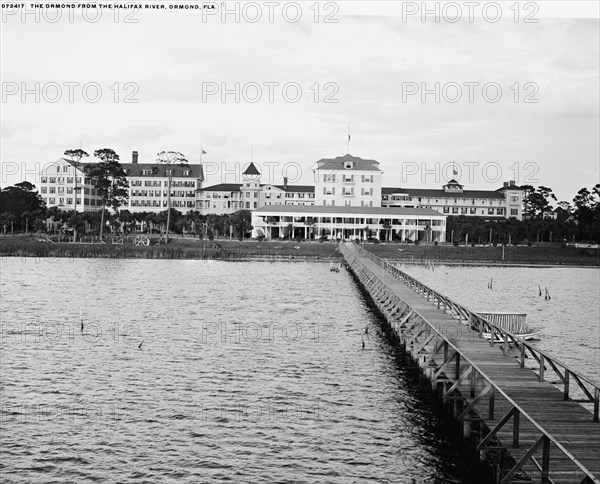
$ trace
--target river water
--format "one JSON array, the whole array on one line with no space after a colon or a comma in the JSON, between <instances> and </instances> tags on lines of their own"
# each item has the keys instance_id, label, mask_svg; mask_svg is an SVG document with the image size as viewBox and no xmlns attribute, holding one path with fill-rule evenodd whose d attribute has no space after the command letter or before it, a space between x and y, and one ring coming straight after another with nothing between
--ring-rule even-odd
<instances>
[{"instance_id":1,"label":"river water","mask_svg":"<svg viewBox=\"0 0 600 484\"><path fill-rule=\"evenodd\" d=\"M301 483L483 483L471 457L449 429L449 422L428 391L390 345L370 307L347 272L332 273L324 263L137 260L33 259L5 258L1 264L2 337L0 363L1 416L0 433L0 480L4 483L170 482Z\"/></svg>"}]
</instances>

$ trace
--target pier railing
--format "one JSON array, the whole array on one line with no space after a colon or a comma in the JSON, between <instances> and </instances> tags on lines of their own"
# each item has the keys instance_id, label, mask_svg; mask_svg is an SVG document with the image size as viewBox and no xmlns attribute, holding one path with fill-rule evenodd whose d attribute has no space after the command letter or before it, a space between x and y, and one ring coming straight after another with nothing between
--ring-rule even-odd
<instances>
[{"instance_id":1,"label":"pier railing","mask_svg":"<svg viewBox=\"0 0 600 484\"><path fill-rule=\"evenodd\" d=\"M476 331L481 339L485 333L490 335L490 346L499 345L503 352L507 352L512 346L518 353L520 366L525 368L525 360L530 357L536 362L534 370L538 376L539 381L548 381L547 371L549 366L557 380L550 382L562 388L564 399L593 405L592 418L593 422L599 422L600 404L600 383L582 375L554 357L525 341L520 337L496 325L483 316L422 283L398 268L393 264L354 244L355 249L362 255L367 257L376 264L421 294L428 300L436 304L438 308L451 315L455 320ZM581 394L573 398L572 393L572 381L581 390Z\"/></svg>"},{"instance_id":2,"label":"pier railing","mask_svg":"<svg viewBox=\"0 0 600 484\"><path fill-rule=\"evenodd\" d=\"M520 416L536 428L539 436L508 473L502 477L501 483L510 483L527 462L532 462L541 474L541 482L553 482L550 477L551 457L550 449L551 443L574 464L585 477L578 477L577 482L585 483L589 482L600 483L598 479L563 444L541 425L515 400L503 391L501 387L480 368L451 341L434 326L412 309L405 309L400 327L404 326L404 346L410 346L412 353L423 358L422 367L432 363L432 358L443 350L443 359L440 365L434 365L432 378L436 381L442 381L444 386L444 399L448 398L464 383L470 384L470 396L472 400L456 417L463 422L470 419L469 413L487 398L487 419L494 420L496 396L502 396L511 407L477 445L477 450L500 450L495 446L489 446L497 433L512 420L512 449L522 446ZM546 362L558 376L563 386L565 400L577 401L570 398L569 383L572 378L580 386L589 401L594 402L593 421L598 423L598 406L600 386L572 370L554 358L532 346L494 324L482 316L423 284L388 262L354 245L340 243L340 250L351 267L364 276L365 269L356 264L358 253L367 257L380 267L420 293L429 301L476 331L469 331L481 337L486 330L493 334L489 345L496 345L494 335L502 340L501 346L504 352L511 344L520 350L520 367L524 366L525 352L529 352L539 365L538 378L544 382L544 371ZM383 278L376 283L377 275L369 271L372 275L366 275L365 282L373 288L376 294L382 294ZM432 344L432 352L427 356L420 356L428 344ZM485 382L482 390L476 395L477 380ZM538 460L533 455L540 450L543 456ZM425 337L424 342L417 343L418 337ZM405 326L412 314L413 322ZM447 379L442 378L442 373L449 375Z\"/></svg>"}]
</instances>

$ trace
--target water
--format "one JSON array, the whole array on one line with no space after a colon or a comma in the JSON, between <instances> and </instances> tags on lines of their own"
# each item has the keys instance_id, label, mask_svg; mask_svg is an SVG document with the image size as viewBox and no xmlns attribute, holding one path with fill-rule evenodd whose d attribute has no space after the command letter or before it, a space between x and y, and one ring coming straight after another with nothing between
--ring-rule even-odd
<instances>
[{"instance_id":1,"label":"water","mask_svg":"<svg viewBox=\"0 0 600 484\"><path fill-rule=\"evenodd\" d=\"M433 271L427 267L407 264L400 267L406 272L426 284L472 310L526 313L528 326L542 332L541 340L534 344L560 360L565 364L596 381L600 381L600 271L596 269L570 268L470 267L435 265ZM544 299L546 287L551 299ZM492 290L487 288L492 281ZM541 288L542 296L538 295Z\"/></svg>"},{"instance_id":2,"label":"water","mask_svg":"<svg viewBox=\"0 0 600 484\"><path fill-rule=\"evenodd\" d=\"M456 440L430 393L422 387L379 329L379 323L347 272L330 273L328 264L310 263L135 260L43 260L8 258L2 262L1 296L2 302L0 476L3 483L171 482L334 483L372 482L429 483L482 483L469 453Z\"/></svg>"}]
</instances>

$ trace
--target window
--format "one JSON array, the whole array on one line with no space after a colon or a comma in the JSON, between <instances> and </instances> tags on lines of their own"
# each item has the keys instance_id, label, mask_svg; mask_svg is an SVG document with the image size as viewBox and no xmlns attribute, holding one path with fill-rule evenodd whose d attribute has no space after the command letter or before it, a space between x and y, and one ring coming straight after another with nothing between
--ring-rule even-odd
<instances>
[{"instance_id":1,"label":"window","mask_svg":"<svg viewBox=\"0 0 600 484\"><path fill-rule=\"evenodd\" d=\"M470 209L470 214L475 215L476 213L476 208L472 207Z\"/></svg>"},{"instance_id":2,"label":"window","mask_svg":"<svg viewBox=\"0 0 600 484\"><path fill-rule=\"evenodd\" d=\"M65 174L68 170L68 167L69 166L65 165L63 167L63 171Z\"/></svg>"},{"instance_id":3,"label":"window","mask_svg":"<svg viewBox=\"0 0 600 484\"><path fill-rule=\"evenodd\" d=\"M511 216L518 216L518 209L511 209Z\"/></svg>"},{"instance_id":4,"label":"window","mask_svg":"<svg viewBox=\"0 0 600 484\"><path fill-rule=\"evenodd\" d=\"M60 173L60 166L57 166L56 168L56 172L59 173Z\"/></svg>"},{"instance_id":5,"label":"window","mask_svg":"<svg viewBox=\"0 0 600 484\"><path fill-rule=\"evenodd\" d=\"M49 183L56 183L56 177L49 177Z\"/></svg>"},{"instance_id":6,"label":"window","mask_svg":"<svg viewBox=\"0 0 600 484\"><path fill-rule=\"evenodd\" d=\"M46 192L47 194L47 187L41 187L41 193L45 194Z\"/></svg>"},{"instance_id":7,"label":"window","mask_svg":"<svg viewBox=\"0 0 600 484\"><path fill-rule=\"evenodd\" d=\"M67 198L67 205L72 205L73 203L73 198Z\"/></svg>"},{"instance_id":8,"label":"window","mask_svg":"<svg viewBox=\"0 0 600 484\"><path fill-rule=\"evenodd\" d=\"M53 194L56 193L56 188L54 187L49 187L49 193Z\"/></svg>"},{"instance_id":9,"label":"window","mask_svg":"<svg viewBox=\"0 0 600 484\"><path fill-rule=\"evenodd\" d=\"M454 214L458 214L459 212L458 207L452 207L452 213Z\"/></svg>"},{"instance_id":10,"label":"window","mask_svg":"<svg viewBox=\"0 0 600 484\"><path fill-rule=\"evenodd\" d=\"M515 196L513 195L511 196L510 197L510 202L513 203L519 203L519 196Z\"/></svg>"},{"instance_id":11,"label":"window","mask_svg":"<svg viewBox=\"0 0 600 484\"><path fill-rule=\"evenodd\" d=\"M461 214L467 214L467 209L466 207L462 207L461 210Z\"/></svg>"},{"instance_id":12,"label":"window","mask_svg":"<svg viewBox=\"0 0 600 484\"><path fill-rule=\"evenodd\" d=\"M488 215L493 215L494 213L494 209L492 208L488 208Z\"/></svg>"},{"instance_id":13,"label":"window","mask_svg":"<svg viewBox=\"0 0 600 484\"><path fill-rule=\"evenodd\" d=\"M55 199L54 197L50 197L49 199L49 203L51 204L55 204Z\"/></svg>"},{"instance_id":14,"label":"window","mask_svg":"<svg viewBox=\"0 0 600 484\"><path fill-rule=\"evenodd\" d=\"M345 200L345 206L351 206L351 201L349 200Z\"/></svg>"},{"instance_id":15,"label":"window","mask_svg":"<svg viewBox=\"0 0 600 484\"><path fill-rule=\"evenodd\" d=\"M373 181L373 175L362 175L362 182L365 183L372 183Z\"/></svg>"},{"instance_id":16,"label":"window","mask_svg":"<svg viewBox=\"0 0 600 484\"><path fill-rule=\"evenodd\" d=\"M47 183L47 177L41 177L41 183Z\"/></svg>"},{"instance_id":17,"label":"window","mask_svg":"<svg viewBox=\"0 0 600 484\"><path fill-rule=\"evenodd\" d=\"M323 181L326 182L330 182L335 183L336 181L335 175L324 175L323 177Z\"/></svg>"},{"instance_id":18,"label":"window","mask_svg":"<svg viewBox=\"0 0 600 484\"><path fill-rule=\"evenodd\" d=\"M449 207L443 207L443 212L444 214L448 214L449 212Z\"/></svg>"},{"instance_id":19,"label":"window","mask_svg":"<svg viewBox=\"0 0 600 484\"><path fill-rule=\"evenodd\" d=\"M504 215L505 213L505 212L504 208L498 208L497 210L497 214L500 215Z\"/></svg>"},{"instance_id":20,"label":"window","mask_svg":"<svg viewBox=\"0 0 600 484\"><path fill-rule=\"evenodd\" d=\"M344 168L347 169L352 169L353 167L353 162L348 161L344 163Z\"/></svg>"}]
</instances>

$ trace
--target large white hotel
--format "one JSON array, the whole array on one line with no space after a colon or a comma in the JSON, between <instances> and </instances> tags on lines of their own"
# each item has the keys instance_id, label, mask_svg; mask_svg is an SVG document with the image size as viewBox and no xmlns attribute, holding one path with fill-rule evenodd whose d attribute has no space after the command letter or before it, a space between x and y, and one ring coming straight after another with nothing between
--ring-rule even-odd
<instances>
[{"instance_id":1,"label":"large white hotel","mask_svg":"<svg viewBox=\"0 0 600 484\"><path fill-rule=\"evenodd\" d=\"M252 210L253 236L269 238L296 236L306 238L376 238L382 240L402 240L445 241L446 216L462 216L491 219L522 218L523 190L512 181L506 182L496 190L466 190L457 180L451 180L439 189L384 187L379 162L346 154L335 158L318 160L313 168L315 185L290 185L284 177L283 184L261 183L261 174L253 162L243 171L241 183L224 183L203 187L204 176L202 163L173 168L171 188L171 206L184 213L194 209L203 214L230 214L240 210ZM100 203L91 179L86 175L88 163L76 163L63 157L45 167L41 175L40 193L48 207L56 206L64 210L99 210ZM133 212L158 212L166 210L168 179L167 168L157 163L138 163L138 153L133 151L131 163L122 164L129 182L129 201L122 208Z\"/></svg>"}]
</instances>

